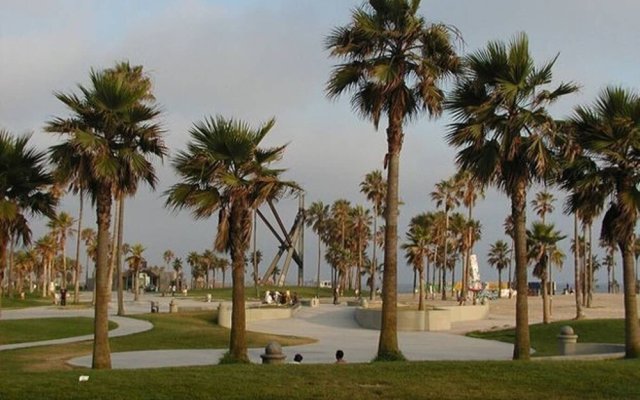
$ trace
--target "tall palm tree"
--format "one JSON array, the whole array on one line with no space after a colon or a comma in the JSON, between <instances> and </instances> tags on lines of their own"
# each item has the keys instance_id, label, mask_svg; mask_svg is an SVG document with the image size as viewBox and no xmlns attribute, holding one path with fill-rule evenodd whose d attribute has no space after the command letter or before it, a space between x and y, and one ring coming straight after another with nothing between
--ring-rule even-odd
<instances>
[{"instance_id":1,"label":"tall palm tree","mask_svg":"<svg viewBox=\"0 0 640 400\"><path fill-rule=\"evenodd\" d=\"M325 41L331 56L344 61L335 67L327 83L326 91L329 97L334 98L345 93L352 93L352 104L356 112L371 120L377 130L383 113L387 118L387 137L388 149L383 166L387 169L387 193L385 213L385 256L383 278L383 299L381 329L378 350L378 359L404 359L398 347L397 336L397 246L399 163L403 139L403 123L423 112L435 117L441 114L444 94L439 85L442 79L456 72L460 63L452 44L454 32L451 28L442 24L429 24L417 13L421 0L372 0L352 12L352 20L348 25L335 28Z\"/></svg>"},{"instance_id":2,"label":"tall palm tree","mask_svg":"<svg viewBox=\"0 0 640 400\"><path fill-rule=\"evenodd\" d=\"M165 263L166 269L168 270L172 262L175 258L175 255L172 250L168 249L163 252L163 260ZM160 289L163 290L165 289Z\"/></svg>"},{"instance_id":3,"label":"tall palm tree","mask_svg":"<svg viewBox=\"0 0 640 400\"><path fill-rule=\"evenodd\" d=\"M550 321L550 308L549 293L547 288L550 254L557 250L557 242L565 238L560 232L556 230L554 224L545 224L541 222L535 222L531 225L531 229L527 231L528 256L534 263L533 275L541 279L541 286L543 301L543 323L547 325Z\"/></svg>"},{"instance_id":4,"label":"tall palm tree","mask_svg":"<svg viewBox=\"0 0 640 400\"><path fill-rule=\"evenodd\" d=\"M563 96L577 90L576 85L563 83L556 88L546 89L552 78L552 69L556 58L537 68L529 51L528 40L526 34L518 34L508 45L499 41L489 43L487 47L465 57L463 76L457 81L448 105L455 121L450 127L448 138L450 144L460 149L456 161L461 168L469 171L483 184L492 184L503 190L511 200L511 214L514 222L515 266L517 296L516 305L516 336L513 359L530 359L530 345L527 297L526 201L527 189L531 183L549 180L556 168L557 160L551 149L552 139L557 133L556 124L545 108Z\"/></svg>"},{"instance_id":5,"label":"tall palm tree","mask_svg":"<svg viewBox=\"0 0 640 400\"><path fill-rule=\"evenodd\" d=\"M230 344L226 362L248 362L246 336L244 287L245 254L249 248L252 225L252 211L268 200L280 198L288 189L299 189L295 183L281 180L280 176L283 170L270 168L270 164L281 159L286 146L263 148L258 147L276 122L273 118L255 130L245 123L219 116L195 124L190 131L191 139L185 151L180 152L174 160L173 165L182 182L173 185L167 193L167 205L175 209L190 208L195 218L207 218L217 211L219 218L215 246L216 250L230 252L232 267L232 315Z\"/></svg>"},{"instance_id":6,"label":"tall palm tree","mask_svg":"<svg viewBox=\"0 0 640 400\"><path fill-rule=\"evenodd\" d=\"M52 178L45 167L45 154L34 149L29 146L29 136L16 137L5 130L0 130L0 302L2 297L4 270L7 263L7 246L12 238L20 239L27 246L31 241L31 231L26 217L32 215L45 215L53 218L54 212L55 200L51 194L46 191L53 182Z\"/></svg>"},{"instance_id":7,"label":"tall palm tree","mask_svg":"<svg viewBox=\"0 0 640 400\"><path fill-rule=\"evenodd\" d=\"M625 314L625 354L627 358L636 358L640 356L640 326L636 298L636 286L634 264L635 225L637 221L640 204L640 177L636 172L640 166L640 97L637 93L617 87L608 87L602 91L592 106L577 107L572 120L575 126L576 140L583 150L597 165L594 175L605 184L606 193L613 198L603 219L601 236L605 241L617 244L622 254Z\"/></svg>"},{"instance_id":8,"label":"tall palm tree","mask_svg":"<svg viewBox=\"0 0 640 400\"><path fill-rule=\"evenodd\" d=\"M42 272L42 298L46 297L51 294L49 291L49 285L51 273L53 266L53 262L57 249L57 245L54 235L48 234L36 241L35 246L37 253L41 256Z\"/></svg>"},{"instance_id":9,"label":"tall palm tree","mask_svg":"<svg viewBox=\"0 0 640 400\"><path fill-rule=\"evenodd\" d=\"M327 226L327 222L329 218L329 205L324 205L321 201L317 201L311 204L305 215L306 225L311 227L318 237L317 283L316 297L319 297L320 287L320 275L322 243L322 237L325 233Z\"/></svg>"},{"instance_id":10,"label":"tall palm tree","mask_svg":"<svg viewBox=\"0 0 640 400\"><path fill-rule=\"evenodd\" d=\"M490 249L488 255L487 262L492 266L498 271L498 297L501 297L502 283L502 270L507 268L510 262L510 256L511 250L506 242L502 240L498 240L490 246Z\"/></svg>"},{"instance_id":11,"label":"tall palm tree","mask_svg":"<svg viewBox=\"0 0 640 400\"><path fill-rule=\"evenodd\" d=\"M141 268L146 264L146 260L143 255L143 254L146 249L142 244L136 243L130 247L129 255L126 259L126 261L129 265L130 270L133 277L132 281L133 285L134 301L139 301L139 284L138 279Z\"/></svg>"},{"instance_id":12,"label":"tall palm tree","mask_svg":"<svg viewBox=\"0 0 640 400\"><path fill-rule=\"evenodd\" d=\"M156 119L161 112L151 101L141 101L149 97L147 88L129 79L126 74L116 74L108 70L90 72L90 86L78 85L81 95L56 93L56 97L73 113L70 118L56 118L48 122L46 128L48 132L61 133L67 140L50 148L50 156L64 180L80 176L96 208L98 230L97 234L96 295L94 326L95 335L92 368L105 369L112 367L108 337L108 305L110 297L109 232L113 194L121 189L126 176L129 181L144 181L153 189L157 181L154 167L150 159L154 156L161 158L168 153L162 138L162 130Z\"/></svg>"},{"instance_id":13,"label":"tall palm tree","mask_svg":"<svg viewBox=\"0 0 640 400\"><path fill-rule=\"evenodd\" d=\"M376 254L377 246L375 242L375 234L378 230L377 225L378 217L382 216L386 197L386 190L387 186L380 170L375 170L366 174L364 179L360 184L360 190L373 205L373 230L374 234L372 237L372 257L370 267L370 300L373 300L375 296L375 288L377 259Z\"/></svg>"},{"instance_id":14,"label":"tall palm tree","mask_svg":"<svg viewBox=\"0 0 640 400\"><path fill-rule=\"evenodd\" d=\"M175 284L178 288L181 288L182 284L183 267L182 260L183 259L175 257L172 263L172 267L176 275Z\"/></svg>"},{"instance_id":15,"label":"tall palm tree","mask_svg":"<svg viewBox=\"0 0 640 400\"><path fill-rule=\"evenodd\" d=\"M86 264L85 275L85 285L87 284L89 275L88 273L89 271L90 247L95 242L96 238L96 233L94 229L90 228L85 228L80 232L80 236L85 245L86 261L85 266Z\"/></svg>"},{"instance_id":16,"label":"tall palm tree","mask_svg":"<svg viewBox=\"0 0 640 400\"><path fill-rule=\"evenodd\" d=\"M62 270L63 270L61 287L66 289L67 280L66 249L66 245L67 237L74 234L76 232L73 227L74 221L73 217L68 213L64 212L60 212L48 221L47 226L51 229L51 233L56 237L58 248L57 253L61 254L62 260Z\"/></svg>"},{"instance_id":17,"label":"tall palm tree","mask_svg":"<svg viewBox=\"0 0 640 400\"><path fill-rule=\"evenodd\" d=\"M535 197L530 203L534 210L536 214L540 217L542 224L546 224L546 215L552 213L555 208L553 204L556 200L553 194L546 189L536 193ZM547 277L549 282L553 285L552 268L547 268ZM551 294L553 294L553 288L551 288ZM545 288L542 290L546 290L546 286Z\"/></svg>"},{"instance_id":18,"label":"tall palm tree","mask_svg":"<svg viewBox=\"0 0 640 400\"><path fill-rule=\"evenodd\" d=\"M443 255L444 265L447 265L448 256L449 232L449 220L450 212L456 207L460 205L460 201L461 187L458 181L453 177L446 180L442 180L436 184L436 189L432 192L430 194L431 199L435 201L437 207L443 207L444 211L445 221L444 233L445 237L443 241ZM446 300L446 285L443 278L441 292L442 296L442 300Z\"/></svg>"},{"instance_id":19,"label":"tall palm tree","mask_svg":"<svg viewBox=\"0 0 640 400\"><path fill-rule=\"evenodd\" d=\"M532 207L541 220L542 224L546 224L546 215L552 213L555 208L553 204L556 200L553 194L546 190L544 190L536 193L535 198L531 202Z\"/></svg>"},{"instance_id":20,"label":"tall palm tree","mask_svg":"<svg viewBox=\"0 0 640 400\"><path fill-rule=\"evenodd\" d=\"M467 217L468 221L473 221L473 208L479 196L484 198L484 188L469 171L459 170L455 177L461 187L460 193L460 199L463 205L467 207L468 213ZM473 251L474 238L473 225L468 225L465 242L470 244L468 245L465 250L462 284L462 298L466 299L468 290L468 284L470 256Z\"/></svg>"},{"instance_id":21,"label":"tall palm tree","mask_svg":"<svg viewBox=\"0 0 640 400\"><path fill-rule=\"evenodd\" d=\"M370 226L372 217L369 210L360 205L356 205L351 211L351 225L352 237L354 241L357 266L357 271L356 275L357 279L356 284L356 288L358 291L358 295L361 295L362 290L361 283L361 274L364 263L364 253L366 249L368 241L371 236Z\"/></svg>"}]
</instances>

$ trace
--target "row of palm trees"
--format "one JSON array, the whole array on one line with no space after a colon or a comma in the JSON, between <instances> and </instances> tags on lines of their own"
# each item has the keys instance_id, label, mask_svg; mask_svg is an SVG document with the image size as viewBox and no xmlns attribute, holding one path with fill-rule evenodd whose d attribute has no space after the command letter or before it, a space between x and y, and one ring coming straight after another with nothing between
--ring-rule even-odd
<instances>
[{"instance_id":1,"label":"row of palm trees","mask_svg":"<svg viewBox=\"0 0 640 400\"><path fill-rule=\"evenodd\" d=\"M571 193L570 209L579 221L588 222L610 201L604 220L603 238L618 245L623 259L627 357L638 357L640 346L633 264L634 229L637 218L638 119L640 104L637 94L621 88L606 88L592 107L577 107L573 118L559 122L549 115L546 108L578 87L567 82L549 89L555 59L536 68L524 34L518 35L509 43L491 42L485 48L462 58L454 51L459 32L444 24L429 24L418 14L419 0L373 0L353 11L351 23L334 29L325 42L331 56L340 59L328 80L326 92L330 98L351 92L354 109L378 127L382 117L387 117L387 151L383 165L387 171L384 214L383 304L378 360L403 359L397 340L397 260L399 169L405 122L424 112L435 118L448 108L455 122L450 125L446 140L459 151L455 162L479 186L495 185L511 199L517 297L515 359L529 359L526 223L527 188L534 182L559 184ZM52 147L49 154L59 182L65 182L74 193L88 194L96 210L97 224L95 332L93 368L110 368L107 316L110 278L109 247L112 206L118 204L120 222L123 218L124 197L134 195L141 181L154 188L157 179L151 159L167 156L150 81L140 67L122 63L102 71L90 71L90 85L79 85L79 94L56 94L72 115L47 122L46 131L60 134L63 142ZM259 147L276 121L272 120L255 129L240 121L217 116L194 124L187 147L172 162L180 181L167 190L167 206L174 209L189 208L197 219L219 214L215 248L231 254L233 290L232 329L228 361L247 361L244 300L244 266L252 229L252 212L263 203L300 189L295 183L281 180L283 171L269 166L281 158L286 146ZM45 169L46 154L24 150L27 140L6 137L12 151L31 158L26 169L16 171L29 175L25 187L5 189L1 208L6 217L0 227L0 257L4 262L11 233L28 242L25 213L52 215L55 199L43 190L55 180ZM452 92L446 97L442 85L446 78L456 76ZM445 243L442 253L445 260L449 248Z\"/></svg>"},{"instance_id":2,"label":"row of palm trees","mask_svg":"<svg viewBox=\"0 0 640 400\"><path fill-rule=\"evenodd\" d=\"M548 112L548 107L579 88L575 83L563 83L551 88L553 66L557 57L537 67L530 53L528 39L524 33L516 35L510 42L492 41L484 48L463 57L457 56L454 45L459 33L454 28L441 24L429 24L418 14L419 0L373 0L353 10L350 23L334 29L325 41L331 56L340 60L329 77L326 89L329 98L351 93L351 103L355 112L371 120L377 129L382 116L387 116L387 152L384 163L387 173L387 188L382 320L377 359L403 359L397 340L397 230L399 162L405 122L423 112L434 118L447 108L454 119L445 138L457 150L456 164L480 186L494 185L511 199L516 290L516 334L513 359L528 359L530 355L527 295L527 269L528 259L526 225L527 192L532 183L558 184L570 193L569 210L575 215L577 232L579 219L588 226L609 201L602 228L602 238L619 246L623 260L626 348L626 357L640 356L640 327L638 322L633 263L634 232L639 204L637 167L640 142L640 101L634 91L613 87L603 90L593 105L577 107L572 117L565 121L555 120ZM451 92L446 97L441 85L446 78L456 76ZM576 277L580 276L576 260Z\"/></svg>"}]
</instances>

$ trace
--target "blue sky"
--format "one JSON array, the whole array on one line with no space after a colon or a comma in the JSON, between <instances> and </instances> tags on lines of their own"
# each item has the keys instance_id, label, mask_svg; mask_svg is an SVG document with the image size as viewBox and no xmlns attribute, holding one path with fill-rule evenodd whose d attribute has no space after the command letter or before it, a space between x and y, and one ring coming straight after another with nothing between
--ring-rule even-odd
<instances>
[{"instance_id":1,"label":"blue sky","mask_svg":"<svg viewBox=\"0 0 640 400\"><path fill-rule=\"evenodd\" d=\"M90 68L105 68L122 59L144 66L154 80L156 97L165 111L162 118L167 131L166 141L173 151L184 147L190 125L208 115L220 114L258 123L275 115L277 123L271 138L273 143L291 143L282 165L289 168L288 177L298 181L307 191L307 204L318 199L328 203L340 197L365 205L365 199L358 191L358 184L367 172L380 167L385 151L384 129L376 132L370 123L353 114L347 98L329 102L322 91L332 64L322 42L333 27L349 22L350 9L362 3L348 0L178 1L104 1L58 0L36 1L4 0L0 8L0 126L15 133L34 132L33 142L44 149L57 139L41 132L46 119L67 114L53 96L53 91L74 91L77 83L86 82ZM559 103L553 110L555 117L568 116L575 105L589 103L605 85L613 84L640 89L640 31L635 20L640 13L640 3L629 0L597 1L593 0L535 1L423 0L421 12L428 20L457 26L464 38L463 54L479 49L490 40L509 40L516 32L527 32L535 59L541 63L560 53L554 72L556 81L573 81L581 85L581 92ZM161 193L176 180L168 162L158 166L160 181L157 193L143 190L127 206L126 242L147 245L147 258L153 263L162 264L161 253L169 247L180 257L193 250L201 251L211 245L216 221L193 221L187 211L175 215L164 209ZM436 182L455 173L454 152L443 141L448 115L436 121L422 119L407 126L401 166L401 232L414 214L436 208L427 198ZM484 261L489 244L503 237L502 223L509 207L505 196L490 190L485 201L479 203L475 214L483 226L483 238L477 247L482 279L497 279ZM571 232L571 220L561 215L563 193L556 194L560 199L552 219L566 234ZM267 261L276 248L262 227L258 246L263 249ZM309 231L306 236L306 261L315 266L315 238ZM281 202L284 215L290 222L297 204L294 200ZM63 207L77 215L77 200L68 198ZM572 260L569 256L560 277L570 277ZM401 266L401 281L410 281L410 269ZM42 223L35 223L36 236L43 233ZM84 220L93 221L95 217L87 212ZM306 276L310 280L313 268L308 268Z\"/></svg>"}]
</instances>

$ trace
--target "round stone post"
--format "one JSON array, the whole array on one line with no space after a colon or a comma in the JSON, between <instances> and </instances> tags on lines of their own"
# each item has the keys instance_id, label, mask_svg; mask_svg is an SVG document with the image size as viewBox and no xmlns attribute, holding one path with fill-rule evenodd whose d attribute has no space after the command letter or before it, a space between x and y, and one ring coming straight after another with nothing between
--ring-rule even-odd
<instances>
[{"instance_id":1,"label":"round stone post","mask_svg":"<svg viewBox=\"0 0 640 400\"><path fill-rule=\"evenodd\" d=\"M283 355L281 345L277 342L270 342L265 348L265 354L260 355L263 364L282 364L286 358L286 355Z\"/></svg>"},{"instance_id":2,"label":"round stone post","mask_svg":"<svg viewBox=\"0 0 640 400\"><path fill-rule=\"evenodd\" d=\"M578 335L575 334L573 329L569 326L562 326L560 333L557 337L558 341L558 350L560 355L572 355L576 353L576 346L578 338Z\"/></svg>"},{"instance_id":3,"label":"round stone post","mask_svg":"<svg viewBox=\"0 0 640 400\"><path fill-rule=\"evenodd\" d=\"M169 312L172 313L177 313L178 311L178 306L174 301L173 299L172 299L169 305Z\"/></svg>"}]
</instances>

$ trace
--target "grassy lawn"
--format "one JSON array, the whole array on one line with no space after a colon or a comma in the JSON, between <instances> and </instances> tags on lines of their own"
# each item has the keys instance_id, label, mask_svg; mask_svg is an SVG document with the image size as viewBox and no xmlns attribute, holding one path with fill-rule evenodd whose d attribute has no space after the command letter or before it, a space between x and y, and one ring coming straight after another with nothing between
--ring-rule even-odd
<instances>
[{"instance_id":1,"label":"grassy lawn","mask_svg":"<svg viewBox=\"0 0 640 400\"><path fill-rule=\"evenodd\" d=\"M357 400L362 399L480 399L537 400L541 398L556 399L628 399L640 397L640 361L613 361L583 362L416 362L333 365L286 365L278 366L246 365L109 371L77 370L3 374L0 384L0 396L3 400L33 398L66 399L295 399ZM82 373L91 376L88 382L78 383L78 378Z\"/></svg>"},{"instance_id":2,"label":"grassy lawn","mask_svg":"<svg viewBox=\"0 0 640 400\"><path fill-rule=\"evenodd\" d=\"M196 312L171 314L167 313L147 314L131 317L149 321L155 326L152 330L133 335L111 339L111 351L130 351L156 349L190 349L213 348L228 348L230 330L217 326L217 311L200 311ZM248 347L263 347L271 341L276 340L283 345L291 345L311 343L312 339L289 336L281 336L247 332Z\"/></svg>"},{"instance_id":3,"label":"grassy lawn","mask_svg":"<svg viewBox=\"0 0 640 400\"><path fill-rule=\"evenodd\" d=\"M56 339L77 336L93 334L93 318L83 317L72 317L70 318L55 318L33 319L11 320L0 320L0 345L18 343ZM118 326L116 323L109 321L109 330L114 329Z\"/></svg>"},{"instance_id":4,"label":"grassy lawn","mask_svg":"<svg viewBox=\"0 0 640 400\"><path fill-rule=\"evenodd\" d=\"M19 296L10 297L6 296L2 297L1 301L1 305L2 309L14 309L32 307L52 305L52 301L51 298L42 298L41 296L37 296L33 294L27 294L24 300L20 299Z\"/></svg>"},{"instance_id":5,"label":"grassy lawn","mask_svg":"<svg viewBox=\"0 0 640 400\"><path fill-rule=\"evenodd\" d=\"M549 324L536 324L530 326L531 347L535 349L534 357L549 356L558 355L557 342L557 336L562 326L568 325L572 327L578 336L578 342L593 343L624 343L624 320L602 319L603 320L559 321L553 322ZM495 340L510 343L514 343L515 339L515 329L506 329L486 332L470 332L468 336L485 339Z\"/></svg>"},{"instance_id":6,"label":"grassy lawn","mask_svg":"<svg viewBox=\"0 0 640 400\"><path fill-rule=\"evenodd\" d=\"M216 325L217 313L209 311L169 314L146 314L131 317L149 321L155 325L153 329L142 333L109 339L112 352L147 350L176 349L228 348L230 330ZM91 341L63 345L32 348L0 352L0 375L21 371L27 372L57 370L69 370L73 369L64 362L68 359L91 353L92 349ZM312 343L312 339L289 336L280 336L251 332L247 332L248 347L263 347L275 339L284 346L297 344ZM50 320L38 320L48 324ZM76 332L65 336L76 336Z\"/></svg>"},{"instance_id":7,"label":"grassy lawn","mask_svg":"<svg viewBox=\"0 0 640 400\"><path fill-rule=\"evenodd\" d=\"M69 367L64 360L91 352L91 342L84 342L61 346L51 346L2 352L0 366L0 399L44 398L49 399L233 399L368 399L541 399L621 399L640 398L640 360L528 362L415 362L335 365L286 365L278 366L246 365L101 371ZM214 324L216 313L202 312L171 314L151 314L135 316L154 323L154 330L134 335L111 339L111 351L181 348L227 348L229 331ZM255 333L248 333L249 346L263 346L276 337ZM277 337L278 341L286 345L308 342L305 338ZM611 343L607 321L600 321L602 335ZM579 335L584 328L595 333L599 330L585 326L570 321ZM78 383L78 375L90 375L89 382ZM559 323L555 330L550 328L554 342L559 326L567 323ZM532 326L532 337L537 336L536 330Z\"/></svg>"}]
</instances>

